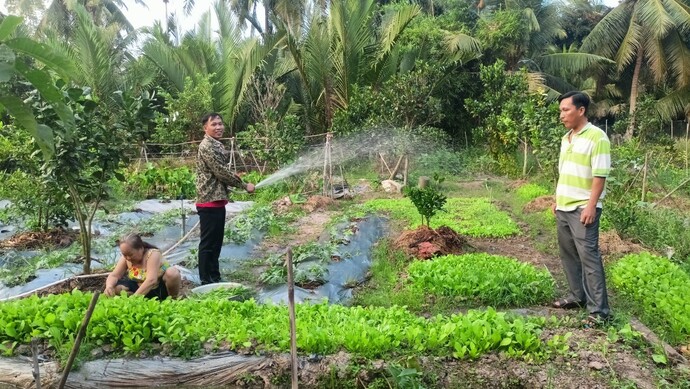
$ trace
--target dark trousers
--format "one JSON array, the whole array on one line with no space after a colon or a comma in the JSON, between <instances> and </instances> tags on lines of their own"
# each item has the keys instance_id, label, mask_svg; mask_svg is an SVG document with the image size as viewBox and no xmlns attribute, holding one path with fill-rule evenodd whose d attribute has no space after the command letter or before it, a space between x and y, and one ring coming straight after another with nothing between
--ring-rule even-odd
<instances>
[{"instance_id":1,"label":"dark trousers","mask_svg":"<svg viewBox=\"0 0 690 389\"><path fill-rule=\"evenodd\" d=\"M219 258L223 241L226 212L225 207L215 207L209 208L203 207L197 209L200 220L200 239L198 251L199 273L202 285L220 282L221 278L219 268Z\"/></svg>"},{"instance_id":2,"label":"dark trousers","mask_svg":"<svg viewBox=\"0 0 690 389\"><path fill-rule=\"evenodd\" d=\"M561 260L569 286L569 294L568 298L574 301L586 301L589 312L605 315L609 315L609 308L604 268L599 248L599 223L601 215L601 209L597 209L595 222L586 226L580 222L581 208L571 212L556 211L558 241Z\"/></svg>"}]
</instances>

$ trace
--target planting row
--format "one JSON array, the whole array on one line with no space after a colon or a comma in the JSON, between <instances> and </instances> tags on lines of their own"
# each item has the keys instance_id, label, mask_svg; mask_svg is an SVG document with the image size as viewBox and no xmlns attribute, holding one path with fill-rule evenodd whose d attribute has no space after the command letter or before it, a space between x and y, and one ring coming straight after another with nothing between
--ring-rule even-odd
<instances>
[{"instance_id":1,"label":"planting row","mask_svg":"<svg viewBox=\"0 0 690 389\"><path fill-rule=\"evenodd\" d=\"M452 198L447 200L444 208L431 219L430 227L435 228L444 225L449 227L460 234L475 237L504 237L519 234L519 228L507 213L501 211L487 198ZM407 221L410 228L415 228L421 224L420 215L407 197L402 199L377 199L369 201L365 204L365 208L376 211L388 211L393 218Z\"/></svg>"},{"instance_id":2,"label":"planting row","mask_svg":"<svg viewBox=\"0 0 690 389\"><path fill-rule=\"evenodd\" d=\"M451 355L456 358L475 358L489 351L499 351L509 356L539 359L566 348L565 338L557 336L544 342L539 337L546 320L542 318L526 319L499 313L490 308L484 311L471 311L464 315L438 316L428 319L413 315L405 307L378 308L315 304L297 305L297 340L299 352L329 354L342 350L368 357L378 357L395 354L423 353L439 355ZM87 345L110 345L116 350L125 353L136 353L161 343L174 355L189 357L200 352L206 345L253 352L268 351L287 351L289 347L288 309L281 305L261 305L252 300L241 302L219 299L217 295L207 299L168 300L161 302L129 297L101 298L95 310L86 335ZM41 299L34 297L0 304L0 343L8 354L16 344L26 344L34 337L46 339L52 346L59 348L74 338L91 296L75 290L72 294L52 295Z\"/></svg>"},{"instance_id":3,"label":"planting row","mask_svg":"<svg viewBox=\"0 0 690 389\"><path fill-rule=\"evenodd\" d=\"M610 269L610 276L612 284L621 294L635 304L637 312L643 320L651 326L669 342L675 344L686 344L690 339L690 276L678 266L665 258L658 257L647 253L629 255L616 262Z\"/></svg>"},{"instance_id":4,"label":"planting row","mask_svg":"<svg viewBox=\"0 0 690 389\"><path fill-rule=\"evenodd\" d=\"M446 296L476 305L504 306L522 306L545 303L551 300L555 293L554 281L547 269L540 270L531 265L506 257L477 253L478 254L452 255L435 258L429 261L414 261L408 268L409 278L412 288L420 292L441 296Z\"/></svg>"}]
</instances>

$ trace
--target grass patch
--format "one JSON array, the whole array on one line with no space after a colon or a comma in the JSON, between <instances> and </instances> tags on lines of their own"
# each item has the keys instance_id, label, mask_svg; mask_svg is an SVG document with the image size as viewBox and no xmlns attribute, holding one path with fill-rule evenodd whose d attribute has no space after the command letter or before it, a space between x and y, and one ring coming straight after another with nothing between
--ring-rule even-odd
<instances>
[{"instance_id":1,"label":"grass patch","mask_svg":"<svg viewBox=\"0 0 690 389\"><path fill-rule=\"evenodd\" d=\"M528 183L519 187L515 192L515 193L519 199L526 203L539 197L547 195L551 193L549 189L537 184Z\"/></svg>"},{"instance_id":2,"label":"grass patch","mask_svg":"<svg viewBox=\"0 0 690 389\"><path fill-rule=\"evenodd\" d=\"M554 281L547 269L540 270L531 265L507 257L476 253L478 254L451 255L435 258L429 261L414 261L408 269L410 287L414 290L438 296L449 297L469 305L487 305L505 307L541 304L551 300L555 295Z\"/></svg>"},{"instance_id":3,"label":"grass patch","mask_svg":"<svg viewBox=\"0 0 690 389\"><path fill-rule=\"evenodd\" d=\"M431 220L431 228L437 228L443 225L448 226L460 234L475 237L504 237L514 235L520 231L517 225L508 214L500 210L486 198L449 198L442 212L436 214ZM408 221L408 228L415 228L421 225L421 217L414 206L408 198L401 199L377 199L368 201L364 206L368 209L374 211L387 211L394 218Z\"/></svg>"},{"instance_id":4,"label":"grass patch","mask_svg":"<svg viewBox=\"0 0 690 389\"><path fill-rule=\"evenodd\" d=\"M690 276L677 265L664 258L655 256L648 253L642 253L625 256L610 267L610 276L612 284L624 298L630 300L636 314L667 341L672 344L687 344L690 340L690 308L688 297L690 293Z\"/></svg>"},{"instance_id":5,"label":"grass patch","mask_svg":"<svg viewBox=\"0 0 690 389\"><path fill-rule=\"evenodd\" d=\"M359 289L354 296L353 305L388 307L396 305L405 306L412 311L417 312L421 311L424 299L422 293L401 287L400 276L405 270L409 261L405 253L391 248L391 241L381 241L372 249L372 264L370 270L372 277L363 288Z\"/></svg>"}]
</instances>

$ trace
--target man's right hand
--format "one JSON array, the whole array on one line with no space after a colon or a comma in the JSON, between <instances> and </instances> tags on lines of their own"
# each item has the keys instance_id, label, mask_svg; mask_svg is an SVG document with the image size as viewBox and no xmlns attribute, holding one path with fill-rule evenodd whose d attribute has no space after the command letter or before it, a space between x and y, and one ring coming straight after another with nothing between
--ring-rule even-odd
<instances>
[{"instance_id":1,"label":"man's right hand","mask_svg":"<svg viewBox=\"0 0 690 389\"><path fill-rule=\"evenodd\" d=\"M247 183L246 187L246 191L249 193L254 193L255 189L255 185L251 183Z\"/></svg>"},{"instance_id":2,"label":"man's right hand","mask_svg":"<svg viewBox=\"0 0 690 389\"><path fill-rule=\"evenodd\" d=\"M554 203L552 206L552 212L554 216L556 215L556 211L557 205Z\"/></svg>"}]
</instances>

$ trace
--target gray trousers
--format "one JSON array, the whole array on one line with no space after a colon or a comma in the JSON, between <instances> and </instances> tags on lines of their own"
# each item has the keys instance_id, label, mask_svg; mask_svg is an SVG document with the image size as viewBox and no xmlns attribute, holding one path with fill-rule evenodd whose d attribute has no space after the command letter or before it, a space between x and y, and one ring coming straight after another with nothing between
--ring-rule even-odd
<instances>
[{"instance_id":1,"label":"gray trousers","mask_svg":"<svg viewBox=\"0 0 690 389\"><path fill-rule=\"evenodd\" d=\"M556 211L557 229L560 257L569 286L569 294L567 298L576 301L586 301L588 312L603 315L610 315L604 269L599 247L599 222L602 210L598 207L595 222L587 226L580 222L581 208L571 212Z\"/></svg>"}]
</instances>

